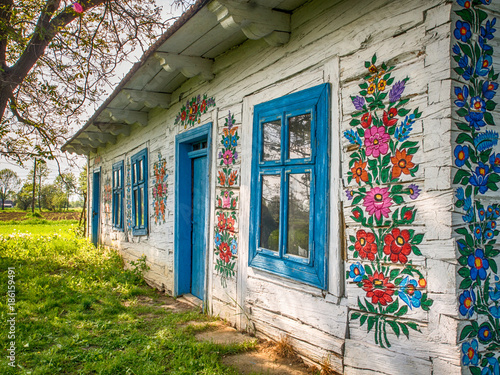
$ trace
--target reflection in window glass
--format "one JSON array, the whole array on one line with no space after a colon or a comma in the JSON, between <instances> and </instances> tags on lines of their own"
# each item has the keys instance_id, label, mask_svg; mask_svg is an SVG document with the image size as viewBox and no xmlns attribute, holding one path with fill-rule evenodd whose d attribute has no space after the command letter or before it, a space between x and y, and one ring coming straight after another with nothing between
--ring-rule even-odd
<instances>
[{"instance_id":1,"label":"reflection in window glass","mask_svg":"<svg viewBox=\"0 0 500 375\"><path fill-rule=\"evenodd\" d=\"M138 199L139 199L138 194L138 190L134 190L134 196L133 203L134 201L135 219L135 226L138 227L139 225L139 214L138 207L139 209L138 202L139 204Z\"/></svg>"},{"instance_id":2,"label":"reflection in window glass","mask_svg":"<svg viewBox=\"0 0 500 375\"><path fill-rule=\"evenodd\" d=\"M141 227L144 223L144 199L141 198L144 196L144 188L140 188L140 207L139 218L140 222L139 224Z\"/></svg>"},{"instance_id":3,"label":"reflection in window glass","mask_svg":"<svg viewBox=\"0 0 500 375\"><path fill-rule=\"evenodd\" d=\"M275 251L279 251L279 227L280 205L280 191L281 179L279 175L264 175L262 178L261 214L260 227L260 247Z\"/></svg>"},{"instance_id":4,"label":"reflection in window glass","mask_svg":"<svg viewBox=\"0 0 500 375\"><path fill-rule=\"evenodd\" d=\"M289 151L288 155L289 159L308 158L311 156L311 114L309 113L291 117L288 119L289 131Z\"/></svg>"},{"instance_id":5,"label":"reflection in window glass","mask_svg":"<svg viewBox=\"0 0 500 375\"><path fill-rule=\"evenodd\" d=\"M309 254L309 236L310 188L310 173L304 173L302 174L289 174L289 181L288 206L288 218L287 253L293 255L308 258Z\"/></svg>"},{"instance_id":6,"label":"reflection in window glass","mask_svg":"<svg viewBox=\"0 0 500 375\"><path fill-rule=\"evenodd\" d=\"M262 124L263 138L263 156L262 154L263 161L277 160L281 160L281 120L274 120L276 121L267 122Z\"/></svg>"}]
</instances>

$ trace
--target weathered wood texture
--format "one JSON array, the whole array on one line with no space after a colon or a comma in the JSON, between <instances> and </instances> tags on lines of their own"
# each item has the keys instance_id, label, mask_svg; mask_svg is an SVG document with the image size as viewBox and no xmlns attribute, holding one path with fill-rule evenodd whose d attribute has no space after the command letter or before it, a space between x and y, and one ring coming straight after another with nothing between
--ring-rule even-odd
<instances>
[{"instance_id":1,"label":"weathered wood texture","mask_svg":"<svg viewBox=\"0 0 500 375\"><path fill-rule=\"evenodd\" d=\"M209 237L209 311L243 328L256 329L258 334L278 339L286 334L299 354L317 363L328 357L335 371L348 374L404 374L459 373L461 352L456 345L458 320L455 271L455 244L452 237L454 212L452 184L451 105L452 78L450 68L451 5L444 0L418 1L361 0L356 1L310 1L291 15L289 42L280 47L272 47L262 40L249 40L238 47L214 58L212 69L215 76L209 83L196 77L189 80L171 95L171 106L167 111L157 107L149 113L147 126L132 125L129 138L118 135L117 143L98 150L98 165L102 166L102 179L111 173L112 164L119 160L127 160L136 152L148 146L151 162L159 151L166 158L169 171L166 223L159 225L149 222L149 236L133 237L128 229L116 233L102 215L102 241L122 250L125 259L135 259L145 254L152 270L145 276L155 285L171 293L174 287L173 218L175 195L174 189L175 169L174 139L185 128L174 124L176 116L187 99L205 93L216 100L217 112L204 114L199 124L214 121L213 148L210 187L212 200L224 190L217 181L221 133L229 111L234 115L239 129L241 152L234 166L240 176L238 186L230 189L239 199L236 207L238 248L235 267L236 275L222 283L220 276L214 269L214 228L217 224L216 212L221 211L212 203ZM410 78L404 94L411 98L412 108L419 107L423 114L414 125L411 141L417 141L420 149L414 160L421 166L414 178L405 178L404 183L418 183L422 188L421 196L415 203L417 218L411 227L426 234L420 248L422 256L412 259L427 281L425 288L435 303L429 312L414 310L405 318L420 325L421 332L411 331L409 339L389 334L393 346L384 349L375 344L373 336L350 317L357 308L357 297L365 292L345 280L345 272L353 261L351 254L342 262L344 240L341 236L340 223L345 220L347 237L360 228L350 216L351 204L343 192L349 185L347 179L349 152L342 134L347 129L354 109L350 96L356 95L366 71L363 64L376 53L378 60L397 67L392 74L400 79ZM331 165L333 185L330 206L330 217L337 215L338 219L330 228L328 291L324 291L248 267L248 239L250 204L250 171L252 152L253 105L326 82L333 83L332 129Z\"/></svg>"}]
</instances>

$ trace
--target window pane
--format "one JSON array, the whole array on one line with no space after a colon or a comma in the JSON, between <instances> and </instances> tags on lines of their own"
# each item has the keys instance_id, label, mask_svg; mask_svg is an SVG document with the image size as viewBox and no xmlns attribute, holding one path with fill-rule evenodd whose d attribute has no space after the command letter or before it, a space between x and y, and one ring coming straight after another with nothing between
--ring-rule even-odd
<instances>
[{"instance_id":1,"label":"window pane","mask_svg":"<svg viewBox=\"0 0 500 375\"><path fill-rule=\"evenodd\" d=\"M306 258L309 256L309 223L310 201L310 173L302 174L289 174L289 181L288 204L288 221L287 226L288 230L287 239L287 253Z\"/></svg>"},{"instance_id":2,"label":"window pane","mask_svg":"<svg viewBox=\"0 0 500 375\"><path fill-rule=\"evenodd\" d=\"M138 208L139 210L138 201L138 191L136 190L134 190L134 200L133 205L134 203L135 216L134 220L135 222L135 227L138 227L139 213Z\"/></svg>"},{"instance_id":3,"label":"window pane","mask_svg":"<svg viewBox=\"0 0 500 375\"><path fill-rule=\"evenodd\" d=\"M138 161L138 181L142 181L143 177L143 161L142 159Z\"/></svg>"},{"instance_id":4,"label":"window pane","mask_svg":"<svg viewBox=\"0 0 500 375\"><path fill-rule=\"evenodd\" d=\"M289 132L289 159L306 158L311 157L311 113L295 116L288 118Z\"/></svg>"},{"instance_id":5,"label":"window pane","mask_svg":"<svg viewBox=\"0 0 500 375\"><path fill-rule=\"evenodd\" d=\"M116 216L115 222L118 227L121 227L121 208L122 206L121 195L118 195L116 201L117 201L117 205Z\"/></svg>"},{"instance_id":6,"label":"window pane","mask_svg":"<svg viewBox=\"0 0 500 375\"><path fill-rule=\"evenodd\" d=\"M263 161L276 160L281 160L281 120L274 120L276 121L267 122L262 124L263 132L263 156L262 154Z\"/></svg>"},{"instance_id":7,"label":"window pane","mask_svg":"<svg viewBox=\"0 0 500 375\"><path fill-rule=\"evenodd\" d=\"M144 188L141 187L140 190L140 224L141 228L143 226L145 222L145 218L144 202Z\"/></svg>"},{"instance_id":8,"label":"window pane","mask_svg":"<svg viewBox=\"0 0 500 375\"><path fill-rule=\"evenodd\" d=\"M261 214L260 225L260 247L275 251L279 251L279 233L280 199L280 184L281 180L280 175L264 175L262 178Z\"/></svg>"}]
</instances>

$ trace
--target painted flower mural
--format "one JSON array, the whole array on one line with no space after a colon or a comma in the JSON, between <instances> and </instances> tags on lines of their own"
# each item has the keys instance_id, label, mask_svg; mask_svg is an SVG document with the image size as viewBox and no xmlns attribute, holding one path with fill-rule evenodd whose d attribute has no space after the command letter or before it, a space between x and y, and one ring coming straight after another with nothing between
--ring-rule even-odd
<instances>
[{"instance_id":1,"label":"painted flower mural","mask_svg":"<svg viewBox=\"0 0 500 375\"><path fill-rule=\"evenodd\" d=\"M216 201L216 206L219 210L216 214L217 225L215 227L215 270L221 277L221 283L225 288L227 285L227 280L231 278L235 275L236 256L238 249L238 241L236 232L237 226L238 191L234 189L238 187L238 170L234 169L234 165L237 161L239 157L237 148L239 139L238 128L235 124L235 120L234 115L229 112L222 129L222 133L220 143L222 147L218 153L221 169L217 171L218 185L224 188L217 192Z\"/></svg>"},{"instance_id":2,"label":"painted flower mural","mask_svg":"<svg viewBox=\"0 0 500 375\"><path fill-rule=\"evenodd\" d=\"M433 302L425 291L426 280L411 258L421 256L418 246L423 241L423 235L408 227L415 221L417 209L407 204L420 196L421 190L417 184L403 185L400 180L402 176L415 177L419 167L413 159L419 148L418 142L409 140L415 122L421 115L418 108L412 111L405 108L410 99L402 98L409 78L395 82L392 76L393 67L388 67L384 64L376 66L376 56L364 64L369 73L360 87L359 95L351 98L356 111L350 123L351 129L344 132L345 138L351 143L350 150L354 150L349 156L348 183L356 183L359 187L346 189L347 199L352 203L351 218L364 228L356 231L356 236L350 236L350 250L354 259L361 261L351 265L345 276L365 292L364 298L358 298L358 311L350 315L353 320L359 319L361 327L366 324L369 331L374 331L375 342L382 347L391 347L387 334L389 328L398 337L402 334L409 338L410 329L419 330L418 324L410 321L397 319L416 309L428 310Z\"/></svg>"},{"instance_id":3,"label":"painted flower mural","mask_svg":"<svg viewBox=\"0 0 500 375\"><path fill-rule=\"evenodd\" d=\"M168 176L166 166L166 159L162 157L161 153L158 153L158 160L153 165L154 180L154 184L152 188L153 205L154 213L154 218L155 224L164 224L166 221L166 208L168 193L168 185L167 180Z\"/></svg>"},{"instance_id":4,"label":"painted flower mural","mask_svg":"<svg viewBox=\"0 0 500 375\"><path fill-rule=\"evenodd\" d=\"M209 108L215 106L215 98L208 98L206 94L202 97L199 95L188 100L185 105L182 106L181 110L176 117L174 124L176 125L179 124L185 128L189 125L190 126L200 123L200 119L201 115L206 113Z\"/></svg>"},{"instance_id":5,"label":"painted flower mural","mask_svg":"<svg viewBox=\"0 0 500 375\"><path fill-rule=\"evenodd\" d=\"M498 191L500 179L497 156L493 149L498 143L498 132L487 128L495 125L493 113L496 107L495 97L498 86L498 74L494 73L493 60L493 53L496 19L488 14L486 6L492 1L480 0L458 0L456 28L454 32L455 42L452 48L453 58L456 63L454 70L461 81L454 89L457 120L455 125L459 132L455 140L454 161L458 168L455 172L453 182L456 186L455 207L463 211L462 219L465 225L456 229L459 267L458 272L460 282L458 299L459 313L467 322L460 331L459 338L462 350L462 364L473 374L499 374L500 314L497 259L500 254L496 242L498 234L497 221L500 211L500 204L487 204L483 195L492 192Z\"/></svg>"}]
</instances>

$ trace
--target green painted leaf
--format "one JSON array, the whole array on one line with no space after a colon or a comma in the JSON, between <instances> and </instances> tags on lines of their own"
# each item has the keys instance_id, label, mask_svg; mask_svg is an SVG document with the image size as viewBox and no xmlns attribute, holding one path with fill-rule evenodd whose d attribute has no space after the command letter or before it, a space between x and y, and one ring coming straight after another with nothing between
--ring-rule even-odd
<instances>
[{"instance_id":1,"label":"green painted leaf","mask_svg":"<svg viewBox=\"0 0 500 375\"><path fill-rule=\"evenodd\" d=\"M470 368L469 366L469 371L470 371L472 375L481 375L482 372L480 368L479 367L475 367L471 366Z\"/></svg>"},{"instance_id":2,"label":"green painted leaf","mask_svg":"<svg viewBox=\"0 0 500 375\"><path fill-rule=\"evenodd\" d=\"M489 260L489 265L492 271L496 274L498 273L498 270L496 261L492 259Z\"/></svg>"},{"instance_id":3,"label":"green painted leaf","mask_svg":"<svg viewBox=\"0 0 500 375\"><path fill-rule=\"evenodd\" d=\"M470 172L466 170L460 169L459 169L455 175L453 182L454 184L458 184L462 179L464 177L470 177Z\"/></svg>"},{"instance_id":4,"label":"green painted leaf","mask_svg":"<svg viewBox=\"0 0 500 375\"><path fill-rule=\"evenodd\" d=\"M465 108L461 108L455 112L461 117L465 117L468 113L468 112Z\"/></svg>"},{"instance_id":5,"label":"green painted leaf","mask_svg":"<svg viewBox=\"0 0 500 375\"><path fill-rule=\"evenodd\" d=\"M387 322L391 328L398 338L399 338L400 334L400 330L399 326L396 322L391 320L387 320Z\"/></svg>"},{"instance_id":6,"label":"green painted leaf","mask_svg":"<svg viewBox=\"0 0 500 375\"><path fill-rule=\"evenodd\" d=\"M470 131L471 129L469 125L465 123L456 123L454 124L458 127L457 128L463 131L471 132Z\"/></svg>"},{"instance_id":7,"label":"green painted leaf","mask_svg":"<svg viewBox=\"0 0 500 375\"><path fill-rule=\"evenodd\" d=\"M363 326L366 321L368 317L368 315L361 315L360 322L360 326Z\"/></svg>"},{"instance_id":8,"label":"green painted leaf","mask_svg":"<svg viewBox=\"0 0 500 375\"><path fill-rule=\"evenodd\" d=\"M472 283L472 279L469 277L466 278L461 281L459 288L462 289L466 289L470 287Z\"/></svg>"},{"instance_id":9,"label":"green painted leaf","mask_svg":"<svg viewBox=\"0 0 500 375\"><path fill-rule=\"evenodd\" d=\"M422 242L424 235L425 234L418 234L414 236L412 240L412 244L420 244Z\"/></svg>"},{"instance_id":10,"label":"green painted leaf","mask_svg":"<svg viewBox=\"0 0 500 375\"><path fill-rule=\"evenodd\" d=\"M411 246L411 248L413 252L416 256L421 256L422 254L418 247L414 246Z\"/></svg>"},{"instance_id":11,"label":"green painted leaf","mask_svg":"<svg viewBox=\"0 0 500 375\"><path fill-rule=\"evenodd\" d=\"M394 202L397 204L402 204L404 201L403 197L399 195L395 195L392 197Z\"/></svg>"},{"instance_id":12,"label":"green painted leaf","mask_svg":"<svg viewBox=\"0 0 500 375\"><path fill-rule=\"evenodd\" d=\"M361 315L360 313L352 313L351 315L351 319L353 320L357 320Z\"/></svg>"},{"instance_id":13,"label":"green painted leaf","mask_svg":"<svg viewBox=\"0 0 500 375\"><path fill-rule=\"evenodd\" d=\"M403 305L395 314L395 316L401 316L405 315L408 311L408 307L407 305Z\"/></svg>"},{"instance_id":14,"label":"green painted leaf","mask_svg":"<svg viewBox=\"0 0 500 375\"><path fill-rule=\"evenodd\" d=\"M409 331L407 325L403 323L399 323L401 330L406 337L409 338Z\"/></svg>"},{"instance_id":15,"label":"green painted leaf","mask_svg":"<svg viewBox=\"0 0 500 375\"><path fill-rule=\"evenodd\" d=\"M386 312L388 313L392 313L396 312L399 307L398 299L396 299L395 302L394 302L387 307ZM391 273L392 275L392 272Z\"/></svg>"},{"instance_id":16,"label":"green painted leaf","mask_svg":"<svg viewBox=\"0 0 500 375\"><path fill-rule=\"evenodd\" d=\"M377 320L377 317L371 316L368 318L368 322L367 331L370 332L374 325Z\"/></svg>"},{"instance_id":17,"label":"green painted leaf","mask_svg":"<svg viewBox=\"0 0 500 375\"><path fill-rule=\"evenodd\" d=\"M405 148L414 147L418 145L418 142L414 141L406 141L402 143L401 148Z\"/></svg>"},{"instance_id":18,"label":"green painted leaf","mask_svg":"<svg viewBox=\"0 0 500 375\"><path fill-rule=\"evenodd\" d=\"M470 269L467 267L463 267L458 270L458 274L464 278L468 278L466 277L470 276Z\"/></svg>"},{"instance_id":19,"label":"green painted leaf","mask_svg":"<svg viewBox=\"0 0 500 375\"><path fill-rule=\"evenodd\" d=\"M461 144L465 142L467 142L473 144L473 139L469 134L465 133L460 133L456 140L457 145L458 144Z\"/></svg>"},{"instance_id":20,"label":"green painted leaf","mask_svg":"<svg viewBox=\"0 0 500 375\"><path fill-rule=\"evenodd\" d=\"M360 203L363 198L364 197L360 195L356 195L358 196L354 197L352 204L352 205L356 205Z\"/></svg>"},{"instance_id":21,"label":"green painted leaf","mask_svg":"<svg viewBox=\"0 0 500 375\"><path fill-rule=\"evenodd\" d=\"M485 112L484 114L484 118L485 122L489 125L495 125L492 114L489 112Z\"/></svg>"},{"instance_id":22,"label":"green painted leaf","mask_svg":"<svg viewBox=\"0 0 500 375\"><path fill-rule=\"evenodd\" d=\"M358 306L361 310L362 311L366 312L367 310L363 304L362 303L359 297L358 298Z\"/></svg>"},{"instance_id":23,"label":"green painted leaf","mask_svg":"<svg viewBox=\"0 0 500 375\"><path fill-rule=\"evenodd\" d=\"M489 99L486 103L486 109L489 111L493 111L496 107L496 103L494 101L490 100Z\"/></svg>"}]
</instances>

